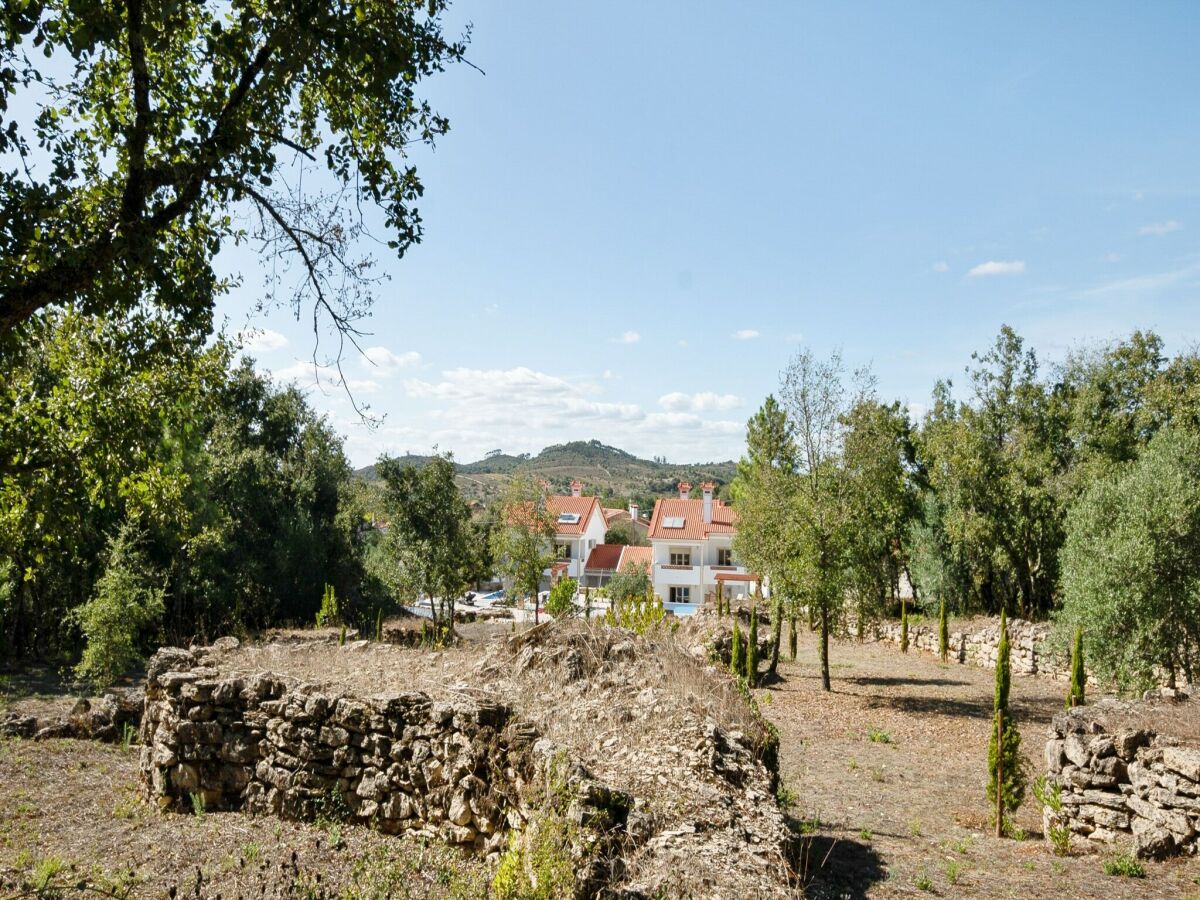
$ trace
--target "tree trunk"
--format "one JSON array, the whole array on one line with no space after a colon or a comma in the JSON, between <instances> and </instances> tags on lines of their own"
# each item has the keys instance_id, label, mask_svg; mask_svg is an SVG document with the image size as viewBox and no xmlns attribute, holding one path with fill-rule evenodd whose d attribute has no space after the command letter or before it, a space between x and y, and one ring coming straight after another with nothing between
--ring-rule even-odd
<instances>
[{"instance_id":1,"label":"tree trunk","mask_svg":"<svg viewBox=\"0 0 1200 900\"><path fill-rule=\"evenodd\" d=\"M773 612L773 628L771 657L768 672L772 675L776 674L779 660L782 635L783 605L783 600L781 596L776 596Z\"/></svg>"},{"instance_id":2,"label":"tree trunk","mask_svg":"<svg viewBox=\"0 0 1200 900\"><path fill-rule=\"evenodd\" d=\"M827 604L822 604L820 612L820 657L822 680L822 689L827 692L831 690L829 663L829 613Z\"/></svg>"}]
</instances>

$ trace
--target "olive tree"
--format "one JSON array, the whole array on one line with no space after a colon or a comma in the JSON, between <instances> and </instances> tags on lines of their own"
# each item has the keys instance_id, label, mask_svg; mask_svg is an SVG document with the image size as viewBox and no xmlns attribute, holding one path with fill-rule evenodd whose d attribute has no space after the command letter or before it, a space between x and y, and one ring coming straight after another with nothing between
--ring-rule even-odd
<instances>
[{"instance_id":1,"label":"olive tree","mask_svg":"<svg viewBox=\"0 0 1200 900\"><path fill-rule=\"evenodd\" d=\"M1200 672L1200 436L1176 426L1158 432L1135 463L1093 483L1070 510L1063 553L1062 608L1057 618L1064 648L1081 626L1085 653L1093 672L1127 690L1151 686L1162 673L1172 686L1180 673L1192 681Z\"/></svg>"}]
</instances>

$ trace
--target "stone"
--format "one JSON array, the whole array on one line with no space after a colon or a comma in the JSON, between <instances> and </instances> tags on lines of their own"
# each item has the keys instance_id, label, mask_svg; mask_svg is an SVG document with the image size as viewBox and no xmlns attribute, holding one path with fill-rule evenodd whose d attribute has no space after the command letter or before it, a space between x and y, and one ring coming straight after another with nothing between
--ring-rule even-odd
<instances>
[{"instance_id":1,"label":"stone","mask_svg":"<svg viewBox=\"0 0 1200 900\"><path fill-rule=\"evenodd\" d=\"M469 824L473 818L469 803L464 794L457 794L451 802L448 813L447 819L454 824L460 826Z\"/></svg>"},{"instance_id":2,"label":"stone","mask_svg":"<svg viewBox=\"0 0 1200 900\"><path fill-rule=\"evenodd\" d=\"M1163 765L1168 769L1186 778L1192 782L1200 782L1200 749L1194 749L1179 747L1167 747L1162 749L1162 757Z\"/></svg>"},{"instance_id":3,"label":"stone","mask_svg":"<svg viewBox=\"0 0 1200 900\"><path fill-rule=\"evenodd\" d=\"M1086 768L1090 764L1091 755L1084 738L1077 734L1069 734L1065 740L1063 750L1064 754L1070 762L1082 768Z\"/></svg>"},{"instance_id":4,"label":"stone","mask_svg":"<svg viewBox=\"0 0 1200 900\"><path fill-rule=\"evenodd\" d=\"M1060 740L1049 740L1045 746L1045 764L1048 772L1052 774L1056 774L1062 771L1062 765L1065 757L1063 751L1064 741Z\"/></svg>"},{"instance_id":5,"label":"stone","mask_svg":"<svg viewBox=\"0 0 1200 900\"><path fill-rule=\"evenodd\" d=\"M1151 859L1161 859L1171 854L1177 844L1171 832L1162 827L1150 827L1135 836L1135 851L1139 857Z\"/></svg>"}]
</instances>

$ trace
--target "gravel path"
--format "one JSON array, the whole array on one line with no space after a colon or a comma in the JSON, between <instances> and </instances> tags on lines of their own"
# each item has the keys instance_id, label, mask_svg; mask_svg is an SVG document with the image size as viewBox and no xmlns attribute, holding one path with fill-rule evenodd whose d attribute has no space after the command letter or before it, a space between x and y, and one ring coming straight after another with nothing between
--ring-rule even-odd
<instances>
[{"instance_id":1,"label":"gravel path","mask_svg":"<svg viewBox=\"0 0 1200 900\"><path fill-rule=\"evenodd\" d=\"M762 711L781 729L781 766L785 782L797 798L793 812L813 835L808 851L811 897L975 896L1024 898L1065 893L1073 898L1188 897L1200 900L1200 858L1145 865L1146 879L1119 878L1103 874L1104 856L1095 852L1058 859L1041 839L1041 813L1030 794L1016 821L1029 835L1023 842L989 837L985 791L987 741L991 720L994 672L969 666L940 663L935 657L914 651L906 655L890 645L834 643L831 649L832 694L821 692L815 635L804 633L796 663L781 663L782 682L756 692ZM1041 677L1013 679L1012 704L1020 722L1031 779L1039 773L1047 724L1062 705L1066 685Z\"/></svg>"}]
</instances>

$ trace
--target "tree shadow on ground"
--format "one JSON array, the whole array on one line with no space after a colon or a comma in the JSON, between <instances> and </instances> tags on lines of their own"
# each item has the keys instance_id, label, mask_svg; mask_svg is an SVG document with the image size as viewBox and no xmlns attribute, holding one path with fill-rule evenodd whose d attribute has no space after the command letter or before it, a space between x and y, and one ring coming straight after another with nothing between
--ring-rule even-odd
<instances>
[{"instance_id":1,"label":"tree shadow on ground","mask_svg":"<svg viewBox=\"0 0 1200 900\"><path fill-rule=\"evenodd\" d=\"M804 896L808 898L866 898L873 886L887 879L888 873L881 857L868 842L821 834L810 834L800 837L799 870L805 885Z\"/></svg>"},{"instance_id":2,"label":"tree shadow on ground","mask_svg":"<svg viewBox=\"0 0 1200 900\"><path fill-rule=\"evenodd\" d=\"M884 696L867 698L869 708L885 708L916 715L936 715L983 719L991 718L993 707L991 699L967 699L932 696Z\"/></svg>"},{"instance_id":3,"label":"tree shadow on ground","mask_svg":"<svg viewBox=\"0 0 1200 900\"><path fill-rule=\"evenodd\" d=\"M946 678L926 678L895 676L852 676L844 680L850 683L867 686L896 686L900 685L941 686L968 686L971 682L957 680Z\"/></svg>"}]
</instances>

